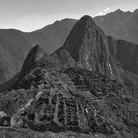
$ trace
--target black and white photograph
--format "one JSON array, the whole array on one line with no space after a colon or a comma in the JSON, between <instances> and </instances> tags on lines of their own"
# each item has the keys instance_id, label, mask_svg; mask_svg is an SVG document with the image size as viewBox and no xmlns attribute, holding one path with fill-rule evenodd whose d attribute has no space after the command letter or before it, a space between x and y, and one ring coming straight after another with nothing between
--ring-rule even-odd
<instances>
[{"instance_id":1,"label":"black and white photograph","mask_svg":"<svg viewBox=\"0 0 138 138\"><path fill-rule=\"evenodd\" d=\"M138 138L138 0L0 0L0 138Z\"/></svg>"}]
</instances>

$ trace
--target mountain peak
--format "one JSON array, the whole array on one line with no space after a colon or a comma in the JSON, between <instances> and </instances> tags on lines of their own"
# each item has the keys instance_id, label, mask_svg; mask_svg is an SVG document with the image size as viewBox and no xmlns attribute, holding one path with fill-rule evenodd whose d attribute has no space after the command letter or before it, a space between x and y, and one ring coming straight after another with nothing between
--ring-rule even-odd
<instances>
[{"instance_id":1,"label":"mountain peak","mask_svg":"<svg viewBox=\"0 0 138 138\"><path fill-rule=\"evenodd\" d=\"M121 15L119 14L123 15L121 14L126 13L120 9L118 9L112 13L116 14L114 15Z\"/></svg>"},{"instance_id":2,"label":"mountain peak","mask_svg":"<svg viewBox=\"0 0 138 138\"><path fill-rule=\"evenodd\" d=\"M88 21L92 20L92 17L88 15L84 15L83 18L82 16L80 20L86 20Z\"/></svg>"},{"instance_id":3,"label":"mountain peak","mask_svg":"<svg viewBox=\"0 0 138 138\"><path fill-rule=\"evenodd\" d=\"M30 51L27 56L27 58L26 58L24 63L20 74L19 79L21 79L31 70L39 64L41 64L42 63L44 58L48 56L43 49L43 48L38 45L37 45L33 47Z\"/></svg>"},{"instance_id":4,"label":"mountain peak","mask_svg":"<svg viewBox=\"0 0 138 138\"><path fill-rule=\"evenodd\" d=\"M114 12L124 12L120 9L118 9Z\"/></svg>"},{"instance_id":5,"label":"mountain peak","mask_svg":"<svg viewBox=\"0 0 138 138\"><path fill-rule=\"evenodd\" d=\"M138 14L138 9L135 9L133 13L136 14Z\"/></svg>"},{"instance_id":6,"label":"mountain peak","mask_svg":"<svg viewBox=\"0 0 138 138\"><path fill-rule=\"evenodd\" d=\"M41 54L45 53L43 49L43 48L38 45L37 45L33 47L30 51L28 55L28 56L34 54L32 55L38 56L41 52ZM41 57L38 57L34 60L37 60Z\"/></svg>"},{"instance_id":7,"label":"mountain peak","mask_svg":"<svg viewBox=\"0 0 138 138\"><path fill-rule=\"evenodd\" d=\"M86 24L84 25L88 24L91 25L89 24L96 26L96 25L91 16L87 15L85 15L77 22L79 23Z\"/></svg>"},{"instance_id":8,"label":"mountain peak","mask_svg":"<svg viewBox=\"0 0 138 138\"><path fill-rule=\"evenodd\" d=\"M110 65L111 67L109 56L109 48L107 42L107 38L103 31L96 25L92 18L92 17L85 15L75 24L73 28L65 42L62 48L59 49L57 53L63 53L62 51L63 51L67 51L65 56L65 52L64 53L64 60L65 58L65 57L70 58L70 57L76 62L78 66L85 68L94 72L98 71L101 73L110 77L113 76L112 72L109 68ZM65 60L67 61L72 61L70 60ZM61 54L58 56L61 57Z\"/></svg>"},{"instance_id":9,"label":"mountain peak","mask_svg":"<svg viewBox=\"0 0 138 138\"><path fill-rule=\"evenodd\" d=\"M120 8L115 11L119 11L120 12L121 11L122 13L122 10Z\"/></svg>"},{"instance_id":10,"label":"mountain peak","mask_svg":"<svg viewBox=\"0 0 138 138\"><path fill-rule=\"evenodd\" d=\"M62 48L60 49L65 49L70 53L72 58L76 61L80 60L79 59L79 52L78 54L79 48L80 48L82 44L84 39L88 39L84 37L89 37L86 35L90 35L89 36L93 34L96 34L96 31L98 28L94 21L93 21L92 17L91 17L87 15L86 15L82 17L74 26L66 40Z\"/></svg>"}]
</instances>

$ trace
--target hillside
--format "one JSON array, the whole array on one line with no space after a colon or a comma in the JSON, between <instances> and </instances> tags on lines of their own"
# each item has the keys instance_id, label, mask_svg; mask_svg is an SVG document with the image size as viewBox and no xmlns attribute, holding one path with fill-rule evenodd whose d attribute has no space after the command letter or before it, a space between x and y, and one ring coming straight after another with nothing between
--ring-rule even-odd
<instances>
[{"instance_id":1,"label":"hillside","mask_svg":"<svg viewBox=\"0 0 138 138\"><path fill-rule=\"evenodd\" d=\"M107 14L107 15L102 16L98 16L94 18L94 20L98 26L100 26L106 34L107 35L109 35L115 37L117 39L121 39L136 43L138 44L138 38L137 40L138 36L138 12L137 8L134 12L124 12L119 9L115 11Z\"/></svg>"},{"instance_id":2,"label":"hillside","mask_svg":"<svg viewBox=\"0 0 138 138\"><path fill-rule=\"evenodd\" d=\"M0 84L1 84L12 78L15 74L21 70L23 62L24 61L29 50L34 46L38 44L42 46L47 53L49 54L58 48L62 46L66 38L75 22L75 20L69 19L63 19L65 20L55 22L54 24L50 25L47 26L39 30L29 33L25 33L18 30L10 29L4 30L0 30L0 77Z\"/></svg>"},{"instance_id":3,"label":"hillside","mask_svg":"<svg viewBox=\"0 0 138 138\"><path fill-rule=\"evenodd\" d=\"M52 25L49 25L43 28L36 31L30 33L26 33L25 35L26 39L28 39L31 43L33 46L37 45L37 44L42 46L47 53L51 53L58 49L58 48L62 46L70 32L72 28L76 22L76 20L72 19L62 19L64 20L54 22Z\"/></svg>"},{"instance_id":4,"label":"hillside","mask_svg":"<svg viewBox=\"0 0 138 138\"><path fill-rule=\"evenodd\" d=\"M0 30L0 77L0 84L8 80L12 77L18 72L19 72L22 66L22 64L28 52L31 48L32 46L30 42L26 40L24 36L23 37L23 32L16 30L11 29L9 30Z\"/></svg>"}]
</instances>

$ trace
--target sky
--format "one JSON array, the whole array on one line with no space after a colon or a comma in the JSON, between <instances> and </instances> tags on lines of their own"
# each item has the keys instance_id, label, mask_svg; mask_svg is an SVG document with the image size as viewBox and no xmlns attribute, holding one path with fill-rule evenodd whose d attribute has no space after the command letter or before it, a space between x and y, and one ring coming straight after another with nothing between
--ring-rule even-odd
<instances>
[{"instance_id":1,"label":"sky","mask_svg":"<svg viewBox=\"0 0 138 138\"><path fill-rule=\"evenodd\" d=\"M97 16L98 15L103 15L114 11L118 9L120 9L123 11L129 11L133 12L136 9L138 9L138 0L0 0L0 29L5 29L12 28L27 32L33 31L41 28L49 24L51 24L57 20L60 20L66 18L71 18L78 19L85 15L89 15L93 17Z\"/></svg>"}]
</instances>

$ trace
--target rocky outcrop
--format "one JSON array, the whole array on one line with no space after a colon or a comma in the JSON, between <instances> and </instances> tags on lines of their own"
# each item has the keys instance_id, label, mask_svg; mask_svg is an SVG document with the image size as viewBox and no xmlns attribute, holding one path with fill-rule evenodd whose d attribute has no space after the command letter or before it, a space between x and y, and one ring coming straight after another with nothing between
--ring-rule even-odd
<instances>
[{"instance_id":1,"label":"rocky outcrop","mask_svg":"<svg viewBox=\"0 0 138 138\"><path fill-rule=\"evenodd\" d=\"M69 53L72 59L76 61L77 65L83 68L85 68L94 72L100 73L110 78L114 78L115 74L112 68L113 68L113 64L107 37L101 29L94 23L93 19L89 16L84 16L75 24L73 28L65 42L63 46L55 52L54 53L53 55L56 54L60 57L61 55L61 51L66 51L66 53ZM68 63L68 61L66 60L67 62L65 63Z\"/></svg>"}]
</instances>

